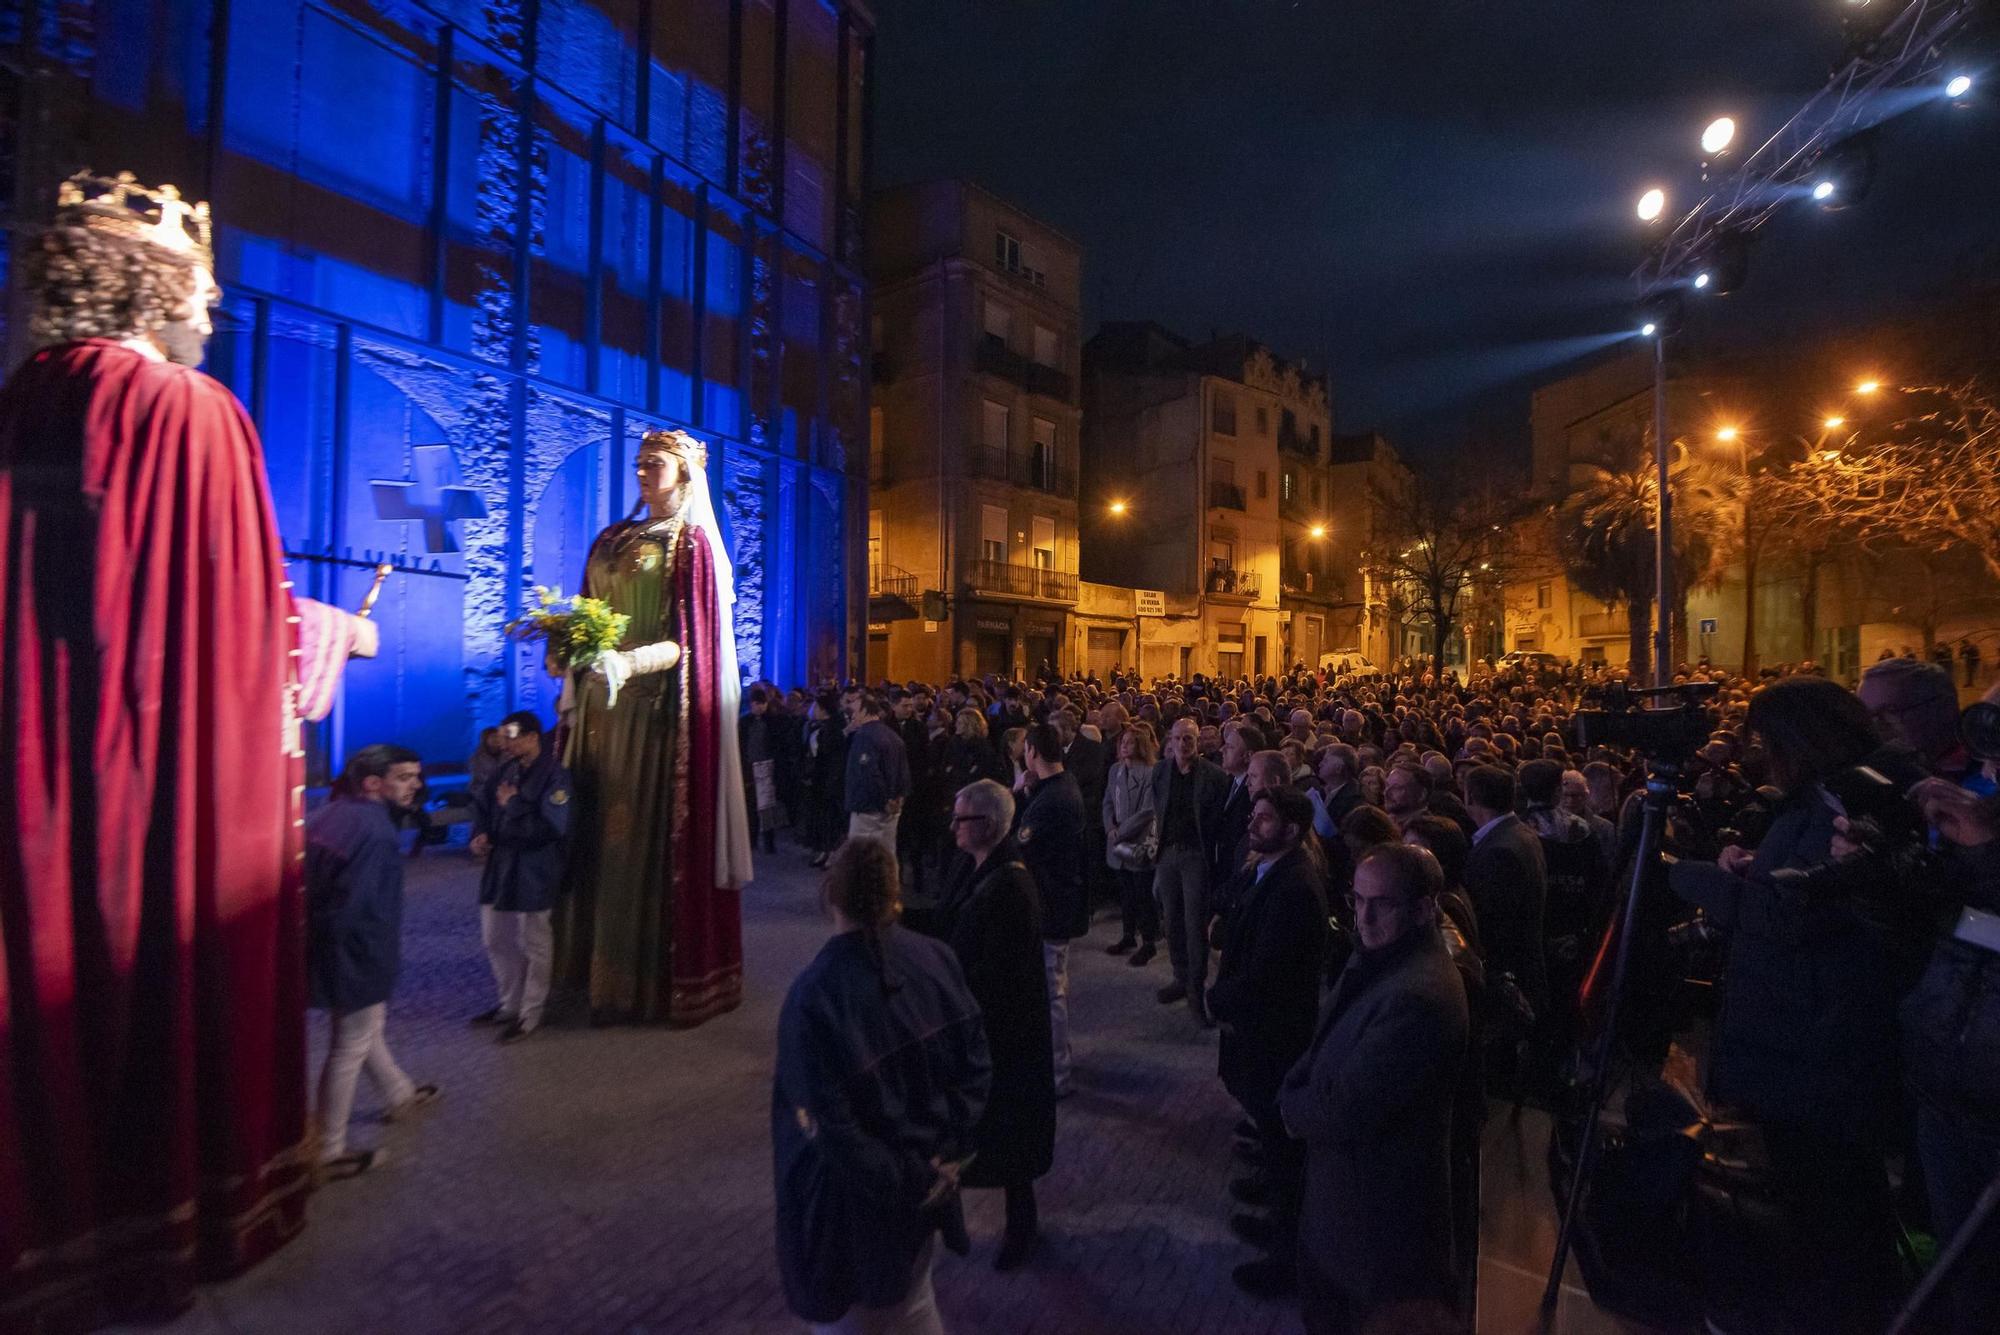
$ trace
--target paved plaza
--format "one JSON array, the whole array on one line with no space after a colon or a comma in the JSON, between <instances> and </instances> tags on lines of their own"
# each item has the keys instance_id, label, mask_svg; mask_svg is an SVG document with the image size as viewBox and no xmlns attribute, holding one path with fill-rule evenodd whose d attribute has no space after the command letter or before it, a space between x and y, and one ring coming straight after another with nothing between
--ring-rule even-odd
<instances>
[{"instance_id":1,"label":"paved plaza","mask_svg":"<svg viewBox=\"0 0 2000 1335\"><path fill-rule=\"evenodd\" d=\"M490 980L476 934L476 874L463 852L437 850L410 864L404 971L387 1036L411 1076L443 1086L442 1103L409 1126L358 1125L354 1141L387 1145L390 1161L366 1177L319 1192L305 1234L248 1276L205 1289L195 1309L167 1329L175 1335L548 1331L766 1335L803 1329L785 1310L773 1259L769 1107L777 1012L788 983L826 937L812 874L791 851L759 858L759 881L744 894L747 1000L740 1010L695 1030L551 1028L505 1050L464 1020L491 1003ZM1072 954L1072 1010L1078 1093L1061 1104L1055 1169L1039 1185L1045 1241L1024 1272L1001 1276L990 1268L1003 1217L997 1191L970 1194L971 1257L941 1256L936 1281L946 1322L955 1335L1057 1335L1296 1332L1291 1307L1247 1300L1230 1284L1230 1267L1251 1256L1227 1231L1233 1105L1214 1078L1215 1038L1194 1028L1184 1007L1157 1006L1151 992L1168 977L1164 958L1140 971L1102 953L1116 926L1104 918ZM1482 1270L1482 1330L1527 1331L1553 1224L1537 1163L1544 1132L1496 1117L1488 1163L1489 1219ZM1623 1331L1569 1292L1558 1328L1574 1332ZM360 1114L376 1110L364 1078Z\"/></svg>"}]
</instances>

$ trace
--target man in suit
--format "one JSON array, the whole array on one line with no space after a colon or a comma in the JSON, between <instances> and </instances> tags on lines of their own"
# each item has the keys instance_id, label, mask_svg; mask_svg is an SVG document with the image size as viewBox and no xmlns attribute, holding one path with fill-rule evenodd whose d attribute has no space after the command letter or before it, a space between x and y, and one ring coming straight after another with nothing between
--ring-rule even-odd
<instances>
[{"instance_id":1,"label":"man in suit","mask_svg":"<svg viewBox=\"0 0 2000 1335\"><path fill-rule=\"evenodd\" d=\"M1223 948L1209 1002L1221 1030L1218 1073L1256 1128L1255 1175L1232 1184L1232 1192L1248 1203L1270 1206L1270 1216L1242 1214L1232 1219L1232 1229L1270 1255L1235 1268L1236 1284L1257 1296L1277 1296L1293 1289L1293 1259L1303 1167L1302 1147L1286 1134L1276 1101L1284 1077L1311 1041L1318 1006L1328 927L1326 892L1321 876L1301 846L1313 820L1313 806L1297 789L1276 785L1260 789L1254 800L1248 836L1250 860L1234 878L1234 908L1223 924Z\"/></svg>"},{"instance_id":2,"label":"man in suit","mask_svg":"<svg viewBox=\"0 0 2000 1335\"><path fill-rule=\"evenodd\" d=\"M1222 810L1229 780L1218 767L1197 755L1199 727L1192 715L1177 719L1168 732L1165 757L1154 767L1152 801L1161 821L1154 884L1175 979L1156 994L1160 1003L1168 1004L1185 999L1199 1024L1210 1025L1204 998L1208 962L1209 880L1222 834Z\"/></svg>"},{"instance_id":3,"label":"man in suit","mask_svg":"<svg viewBox=\"0 0 2000 1335\"><path fill-rule=\"evenodd\" d=\"M1085 832L1089 826L1079 785L1063 764L1061 736L1056 726L1044 723L1028 727L1025 743L1029 790L1017 821L1016 837L1023 860L1034 875L1041 909L1041 929L1050 1016L1055 1091L1059 1098L1070 1092L1071 1053L1067 1020L1067 964L1070 941L1089 932L1090 910L1084 876Z\"/></svg>"},{"instance_id":4,"label":"man in suit","mask_svg":"<svg viewBox=\"0 0 2000 1335\"><path fill-rule=\"evenodd\" d=\"M1221 814L1220 832L1210 876L1211 894L1218 900L1240 866L1234 856L1242 849L1248 827L1253 796L1249 780L1250 759L1262 748L1262 734L1252 723L1235 719L1223 727L1220 767L1228 781Z\"/></svg>"},{"instance_id":5,"label":"man in suit","mask_svg":"<svg viewBox=\"0 0 2000 1335\"><path fill-rule=\"evenodd\" d=\"M1353 894L1358 946L1328 996L1309 1047L1285 1078L1277 1099L1286 1130L1306 1144L1305 1184L1296 1257L1301 1312L1308 1335L1348 1335L1362 1328L1371 1311L1397 1300L1446 1301L1452 1292L1450 1141L1453 1101L1467 1050L1468 1010L1464 989L1437 923L1444 873L1427 849L1394 843L1371 849L1358 864Z\"/></svg>"},{"instance_id":6,"label":"man in suit","mask_svg":"<svg viewBox=\"0 0 2000 1335\"><path fill-rule=\"evenodd\" d=\"M1537 1017L1547 1013L1548 997L1543 932L1546 895L1546 875L1539 838L1515 814L1515 783L1513 774L1495 766L1481 766L1468 771L1464 779L1466 806L1477 826L1464 870L1464 887L1476 913L1483 942L1490 984L1499 990L1503 1013L1507 1008L1508 978Z\"/></svg>"},{"instance_id":7,"label":"man in suit","mask_svg":"<svg viewBox=\"0 0 2000 1335\"><path fill-rule=\"evenodd\" d=\"M1314 827L1321 840L1338 838L1341 823L1352 810L1363 802L1357 780L1361 769L1353 746L1337 742L1328 745L1320 753L1316 770L1320 786L1309 795L1315 806Z\"/></svg>"}]
</instances>

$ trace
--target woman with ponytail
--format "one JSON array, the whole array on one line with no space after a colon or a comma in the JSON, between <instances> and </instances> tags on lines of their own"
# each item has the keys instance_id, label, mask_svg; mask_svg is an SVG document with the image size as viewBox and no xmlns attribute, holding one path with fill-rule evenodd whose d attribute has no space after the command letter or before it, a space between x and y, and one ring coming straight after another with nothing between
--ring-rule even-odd
<instances>
[{"instance_id":1,"label":"woman with ponytail","mask_svg":"<svg viewBox=\"0 0 2000 1335\"><path fill-rule=\"evenodd\" d=\"M965 1239L956 1186L990 1089L991 1066L979 1010L951 947L900 927L900 885L894 853L876 840L849 840L833 857L821 890L835 933L791 986L781 1014L772 1107L778 1260L789 1306L816 1331L942 1335L930 1276L938 1229L957 1247Z\"/></svg>"}]
</instances>

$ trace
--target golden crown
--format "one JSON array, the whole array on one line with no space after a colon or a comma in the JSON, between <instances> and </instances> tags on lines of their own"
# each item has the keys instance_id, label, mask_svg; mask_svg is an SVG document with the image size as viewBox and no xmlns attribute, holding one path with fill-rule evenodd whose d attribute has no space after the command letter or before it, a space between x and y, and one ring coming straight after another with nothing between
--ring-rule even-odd
<instances>
[{"instance_id":1,"label":"golden crown","mask_svg":"<svg viewBox=\"0 0 2000 1335\"><path fill-rule=\"evenodd\" d=\"M166 184L155 189L141 185L129 171L112 178L99 177L86 170L69 177L59 188L56 217L57 225L81 225L160 247L213 268L212 235L209 205L205 202L188 204L174 185Z\"/></svg>"},{"instance_id":2,"label":"golden crown","mask_svg":"<svg viewBox=\"0 0 2000 1335\"><path fill-rule=\"evenodd\" d=\"M692 467L706 469L708 449L706 443L689 433L678 430L653 430L645 433L642 439L641 449L663 449L688 461Z\"/></svg>"}]
</instances>

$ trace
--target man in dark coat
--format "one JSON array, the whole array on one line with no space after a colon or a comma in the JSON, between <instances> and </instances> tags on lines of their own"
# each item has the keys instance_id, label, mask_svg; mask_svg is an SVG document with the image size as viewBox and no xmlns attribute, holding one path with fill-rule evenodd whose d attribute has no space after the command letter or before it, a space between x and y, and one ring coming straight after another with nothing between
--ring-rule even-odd
<instances>
[{"instance_id":1,"label":"man in dark coat","mask_svg":"<svg viewBox=\"0 0 2000 1335\"><path fill-rule=\"evenodd\" d=\"M306 950L310 1005L330 1011L332 1039L319 1084L318 1118L323 1169L330 1177L350 1177L369 1170L381 1157L379 1149L347 1153L346 1138L358 1076L364 1064L385 1101L391 1121L436 1099L436 1085L417 1086L399 1067L385 1041L386 1004L393 992L399 969L404 880L392 813L407 809L422 783L420 756L400 746L378 745L362 748L348 760L336 796L307 822L305 865L307 913Z\"/></svg>"},{"instance_id":2,"label":"man in dark coat","mask_svg":"<svg viewBox=\"0 0 2000 1335\"><path fill-rule=\"evenodd\" d=\"M1224 921L1222 955L1208 1000L1220 1028L1219 1075L1257 1128L1259 1176L1247 1180L1238 1193L1272 1206L1271 1217L1239 1215L1231 1226L1273 1255L1237 1268L1236 1283L1261 1297L1289 1291L1303 1166L1302 1147L1287 1134L1277 1109L1277 1095L1285 1076L1311 1041L1319 1001L1328 926L1327 894L1319 873L1302 847L1314 817L1311 802L1294 788L1273 786L1262 790L1254 801L1248 836L1251 861L1236 877L1232 911Z\"/></svg>"},{"instance_id":3,"label":"man in dark coat","mask_svg":"<svg viewBox=\"0 0 2000 1335\"><path fill-rule=\"evenodd\" d=\"M1084 877L1086 817L1078 781L1063 768L1060 736L1053 724L1037 724L1027 730L1025 757L1029 774L1029 792L1018 819L1017 836L1022 857L1034 875L1042 912L1041 923L1051 1022L1055 1091L1059 1098L1070 1091L1070 1049L1067 1019L1067 963L1070 940L1089 931L1090 912Z\"/></svg>"},{"instance_id":4,"label":"man in dark coat","mask_svg":"<svg viewBox=\"0 0 2000 1335\"><path fill-rule=\"evenodd\" d=\"M552 911L560 895L565 866L573 787L554 747L545 746L541 721L532 711L518 711L500 724L511 754L507 763L476 798L477 821L471 852L487 859L480 883L481 935L497 990L496 1005L472 1019L475 1025L500 1024L499 1043L516 1043L538 1029L549 989L553 959Z\"/></svg>"},{"instance_id":5,"label":"man in dark coat","mask_svg":"<svg viewBox=\"0 0 2000 1335\"><path fill-rule=\"evenodd\" d=\"M1164 757L1155 767L1152 780L1154 809L1159 815L1159 843L1154 884L1175 979L1155 994L1162 1005L1185 999L1199 1024L1212 1024L1205 1005L1208 960L1209 880L1222 836L1222 809L1230 780L1218 767L1198 755L1198 723L1185 715L1170 725Z\"/></svg>"},{"instance_id":6,"label":"man in dark coat","mask_svg":"<svg viewBox=\"0 0 2000 1335\"><path fill-rule=\"evenodd\" d=\"M847 720L848 747L843 792L848 819L848 838L876 838L896 852L901 810L911 790L909 760L899 733L882 719L883 705L874 693L851 687L843 696L842 704Z\"/></svg>"},{"instance_id":7,"label":"man in dark coat","mask_svg":"<svg viewBox=\"0 0 2000 1335\"><path fill-rule=\"evenodd\" d=\"M1038 1233L1038 1212L1032 1183L1052 1166L1056 1120L1050 1005L1040 932L1040 910L1035 882L1011 833L1015 802L1007 788L989 778L965 786L955 797L951 818L955 842L962 855L935 918L937 933L954 948L982 1017L993 1068L987 1106L972 1136L976 1157L961 1177L961 1186L1006 1190L1006 1231L994 1264L997 1270L1012 1270L1024 1263Z\"/></svg>"},{"instance_id":8,"label":"man in dark coat","mask_svg":"<svg viewBox=\"0 0 2000 1335\"><path fill-rule=\"evenodd\" d=\"M1084 871L1085 893L1091 900L1101 900L1109 895L1109 875L1102 823L1096 817L1103 805L1109 758L1115 754L1101 743L1079 733L1080 719L1072 706L1052 712L1048 721L1056 726L1063 746L1063 766L1077 781L1087 817L1084 834Z\"/></svg>"},{"instance_id":9,"label":"man in dark coat","mask_svg":"<svg viewBox=\"0 0 2000 1335\"><path fill-rule=\"evenodd\" d=\"M1450 1135L1453 1099L1467 1051L1468 1011L1464 989L1437 924L1443 873L1427 849L1392 843L1371 849L1358 864L1353 895L1359 945L1328 996L1308 1050L1286 1077L1277 1099L1284 1124L1306 1147L1306 1182L1297 1253L1300 1305L1308 1335L1357 1332L1375 1307L1400 1299L1447 1300L1452 1290Z\"/></svg>"},{"instance_id":10,"label":"man in dark coat","mask_svg":"<svg viewBox=\"0 0 2000 1335\"><path fill-rule=\"evenodd\" d=\"M1476 826L1464 873L1464 887L1476 913L1486 954L1489 987L1496 989L1503 1015L1508 1011L1509 980L1537 1017L1547 1013L1548 1000L1544 937L1546 889L1543 856L1539 838L1515 814L1514 776L1495 766L1480 766L1465 775L1466 806Z\"/></svg>"},{"instance_id":11,"label":"man in dark coat","mask_svg":"<svg viewBox=\"0 0 2000 1335\"><path fill-rule=\"evenodd\" d=\"M1262 746L1262 735L1252 724L1236 721L1224 726L1219 766L1228 779L1222 805L1217 843L1213 851L1210 875L1211 901L1217 903L1240 867L1233 856L1244 847L1253 797L1249 777L1250 759Z\"/></svg>"}]
</instances>

